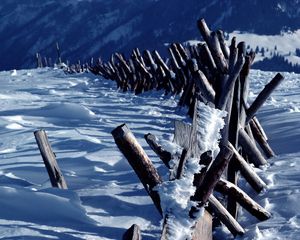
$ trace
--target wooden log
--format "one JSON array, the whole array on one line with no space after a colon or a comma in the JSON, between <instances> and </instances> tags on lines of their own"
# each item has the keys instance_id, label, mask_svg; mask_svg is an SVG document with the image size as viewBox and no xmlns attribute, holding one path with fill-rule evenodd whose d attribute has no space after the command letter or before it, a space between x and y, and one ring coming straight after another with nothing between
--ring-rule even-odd
<instances>
[{"instance_id":1,"label":"wooden log","mask_svg":"<svg viewBox=\"0 0 300 240\"><path fill-rule=\"evenodd\" d=\"M266 140L253 120L252 119L249 123L255 140L256 140L259 145L264 152L267 158L271 158L271 157L275 156L275 154Z\"/></svg>"},{"instance_id":2,"label":"wooden log","mask_svg":"<svg viewBox=\"0 0 300 240\"><path fill-rule=\"evenodd\" d=\"M260 132L263 136L266 141L268 141L268 138L265 132L258 119L255 115L252 119L253 120L260 131Z\"/></svg>"},{"instance_id":3,"label":"wooden log","mask_svg":"<svg viewBox=\"0 0 300 240\"><path fill-rule=\"evenodd\" d=\"M115 142L120 150L124 155L132 167L142 183L145 189L149 195L152 199L156 207L160 214L162 214L162 210L161 208L159 195L157 191L153 190L156 186L163 182L162 180L153 164L130 130L126 125L127 124L122 124L116 128L112 131L112 135L114 138Z\"/></svg>"},{"instance_id":4,"label":"wooden log","mask_svg":"<svg viewBox=\"0 0 300 240\"><path fill-rule=\"evenodd\" d=\"M176 46L178 50L179 51L181 56L183 57L184 61L187 61L189 58L190 60L190 58L187 53L186 49L179 43L176 43Z\"/></svg>"},{"instance_id":5,"label":"wooden log","mask_svg":"<svg viewBox=\"0 0 300 240\"><path fill-rule=\"evenodd\" d=\"M236 46L236 37L233 37L231 41L230 49L229 62L229 71L227 72L232 73L234 69L234 67L236 64L238 53Z\"/></svg>"},{"instance_id":6,"label":"wooden log","mask_svg":"<svg viewBox=\"0 0 300 240\"><path fill-rule=\"evenodd\" d=\"M196 201L200 201L198 207L202 207L207 201L209 197L212 193L215 186L221 177L221 176L228 164L232 156L233 152L226 146L220 146L220 151L218 155L208 170L200 186L197 188L192 200Z\"/></svg>"},{"instance_id":7,"label":"wooden log","mask_svg":"<svg viewBox=\"0 0 300 240\"><path fill-rule=\"evenodd\" d=\"M251 120L258 110L264 103L270 95L275 89L282 81L285 78L279 73L277 73L275 77L271 80L259 94L252 104L247 110L247 116L246 121L247 123Z\"/></svg>"},{"instance_id":8,"label":"wooden log","mask_svg":"<svg viewBox=\"0 0 300 240\"><path fill-rule=\"evenodd\" d=\"M133 224L124 234L122 239L125 240L140 240L142 239L141 235L141 231L139 226L135 224Z\"/></svg>"},{"instance_id":9,"label":"wooden log","mask_svg":"<svg viewBox=\"0 0 300 240\"><path fill-rule=\"evenodd\" d=\"M212 209L214 213L220 220L228 229L234 236L241 235L242 235L246 232L245 231L241 225L235 220L221 203L212 195L211 194L208 200L209 201L209 205Z\"/></svg>"},{"instance_id":10,"label":"wooden log","mask_svg":"<svg viewBox=\"0 0 300 240\"><path fill-rule=\"evenodd\" d=\"M178 63L180 67L180 68L185 69L186 67L186 59L185 61L179 50L177 45L175 43L171 45L170 48L172 51L176 60Z\"/></svg>"},{"instance_id":11,"label":"wooden log","mask_svg":"<svg viewBox=\"0 0 300 240\"><path fill-rule=\"evenodd\" d=\"M208 102L213 103L214 103L215 99L215 92L212 86L208 80L205 75L201 70L198 70L193 73L195 80L194 80L196 85L199 89L202 94L202 95ZM194 64L196 64L195 61Z\"/></svg>"},{"instance_id":12,"label":"wooden log","mask_svg":"<svg viewBox=\"0 0 300 240\"><path fill-rule=\"evenodd\" d=\"M263 221L269 219L271 216L271 214L261 206L257 203L248 195L241 189L239 187L232 183L223 179L220 179L217 184L215 188L215 190L223 194L232 196L240 205L259 220Z\"/></svg>"},{"instance_id":13,"label":"wooden log","mask_svg":"<svg viewBox=\"0 0 300 240\"><path fill-rule=\"evenodd\" d=\"M226 44L223 31L221 30L217 30L217 33L216 31L220 44L221 48L225 58L228 59L229 59L229 55L230 53L229 49Z\"/></svg>"},{"instance_id":14,"label":"wooden log","mask_svg":"<svg viewBox=\"0 0 300 240\"><path fill-rule=\"evenodd\" d=\"M44 130L39 130L34 132L34 135L41 154L48 173L52 186L55 187L62 189L66 189L68 188L65 180L61 172L57 162L56 159L54 152L53 152L46 133Z\"/></svg>"},{"instance_id":15,"label":"wooden log","mask_svg":"<svg viewBox=\"0 0 300 240\"><path fill-rule=\"evenodd\" d=\"M231 109L231 111L228 111L230 114L228 137L229 142L232 143L235 148L239 147L238 146L238 134L239 128L240 106L240 82L238 79L235 83L235 85L233 94L233 98L231 97L232 101L230 101ZM238 163L232 159L228 165L227 172L227 180L235 184L237 184L239 175L238 174ZM227 202L227 209L234 218L237 219L238 209L238 205L235 199L232 195L228 195Z\"/></svg>"},{"instance_id":16,"label":"wooden log","mask_svg":"<svg viewBox=\"0 0 300 240\"><path fill-rule=\"evenodd\" d=\"M126 74L132 74L131 70L128 64L122 55L118 53L115 53L115 55L119 61L124 70Z\"/></svg>"},{"instance_id":17,"label":"wooden log","mask_svg":"<svg viewBox=\"0 0 300 240\"><path fill-rule=\"evenodd\" d=\"M224 110L225 107L230 95L233 90L234 85L241 71L244 64L244 56L242 55L241 54L238 58L236 65L235 65L232 73L230 73L229 77L223 89L222 90L220 97L218 100L217 104L216 102L216 107L222 110Z\"/></svg>"},{"instance_id":18,"label":"wooden log","mask_svg":"<svg viewBox=\"0 0 300 240\"><path fill-rule=\"evenodd\" d=\"M267 162L259 150L247 134L244 129L240 128L239 131L239 143L243 148L247 154L249 158L249 161L254 164L255 167L259 167L266 164Z\"/></svg>"},{"instance_id":19,"label":"wooden log","mask_svg":"<svg viewBox=\"0 0 300 240\"><path fill-rule=\"evenodd\" d=\"M141 54L139 49L137 48L136 48L133 50L136 56L144 67L146 67L146 65L142 55Z\"/></svg>"},{"instance_id":20,"label":"wooden log","mask_svg":"<svg viewBox=\"0 0 300 240\"><path fill-rule=\"evenodd\" d=\"M246 106L248 101L249 85L248 75L250 70L251 64L251 58L250 56L246 56L245 59L245 63L242 70L240 75L241 93L240 115L240 123L242 127L245 127L246 117L246 110L245 106Z\"/></svg>"},{"instance_id":21,"label":"wooden log","mask_svg":"<svg viewBox=\"0 0 300 240\"><path fill-rule=\"evenodd\" d=\"M201 44L200 51L201 61L205 63L209 69L211 74L216 74L217 70L217 66L209 49L207 44L203 44L202 46Z\"/></svg>"},{"instance_id":22,"label":"wooden log","mask_svg":"<svg viewBox=\"0 0 300 240\"><path fill-rule=\"evenodd\" d=\"M235 161L236 162L238 166L238 171L239 169L242 175L252 187L255 191L259 193L260 192L266 187L266 185L260 177L258 176L254 170L238 152L230 142L228 145L228 147L233 151L234 157L231 161Z\"/></svg>"},{"instance_id":23,"label":"wooden log","mask_svg":"<svg viewBox=\"0 0 300 240\"><path fill-rule=\"evenodd\" d=\"M177 169L176 178L177 179L181 179L183 175L184 171L184 167L188 157L188 151L185 149L183 149L178 165Z\"/></svg>"},{"instance_id":24,"label":"wooden log","mask_svg":"<svg viewBox=\"0 0 300 240\"><path fill-rule=\"evenodd\" d=\"M218 37L216 33L210 31L204 19L201 19L197 21L198 28L204 40L207 44L210 50L216 64L218 68L221 73L226 73L228 70L228 63L222 51Z\"/></svg>"},{"instance_id":25,"label":"wooden log","mask_svg":"<svg viewBox=\"0 0 300 240\"><path fill-rule=\"evenodd\" d=\"M172 158L172 154L164 149L163 148L162 146L158 144L155 136L150 133L149 133L144 136L144 137L147 142L151 148L159 157L167 167L168 168L170 168L169 163L170 162Z\"/></svg>"}]
</instances>

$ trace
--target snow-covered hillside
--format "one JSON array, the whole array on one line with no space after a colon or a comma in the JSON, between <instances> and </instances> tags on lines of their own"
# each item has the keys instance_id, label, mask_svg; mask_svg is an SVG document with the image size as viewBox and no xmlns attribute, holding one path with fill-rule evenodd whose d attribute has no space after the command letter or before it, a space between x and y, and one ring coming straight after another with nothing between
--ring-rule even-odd
<instances>
[{"instance_id":1,"label":"snow-covered hillside","mask_svg":"<svg viewBox=\"0 0 300 240\"><path fill-rule=\"evenodd\" d=\"M0 114L0 193L1 197L0 226L0 238L5 239L121 239L122 234L134 223L139 224L142 229L144 239L159 239L161 218L127 161L118 150L110 133L115 127L125 122L130 128L147 152L162 175L166 174L160 161L149 148L142 136L149 132L164 140L172 140L173 123L175 119L186 119L185 111L177 107L177 98L164 96L162 92L147 93L137 96L130 93L117 92L115 82L102 79L89 74L65 75L61 70L45 69L0 72L0 99L1 103ZM258 116L269 137L271 145L278 155L269 162L270 166L257 171L268 184L268 189L257 197L249 188L249 192L262 205L274 215L270 220L258 223L244 212L240 212L240 222L248 231L242 239L270 240L277 239L296 239L300 235L299 200L300 179L299 174L300 146L300 74L284 73L286 80L274 93L260 112ZM41 128L46 130L62 171L68 184L69 190L52 189L47 174L32 133ZM250 95L252 99L275 74L271 72L251 71L251 91ZM219 229L216 235L216 239L231 239L231 235L224 229Z\"/></svg>"},{"instance_id":2,"label":"snow-covered hillside","mask_svg":"<svg viewBox=\"0 0 300 240\"><path fill-rule=\"evenodd\" d=\"M59 42L61 47L63 60L73 62L82 61L89 61L91 57L97 58L101 56L106 60L114 51L120 51L127 54L134 48L165 51L164 43L179 42L200 38L195 22L200 18L205 18L211 29L222 29L227 32L239 31L260 34L270 34L275 35L288 30L295 31L299 29L300 16L299 12L300 4L299 0L272 0L256 1L250 0L238 1L230 0L226 1L220 0L183 0L145 0L141 1L135 0L89 0L77 1L44 0L41 4L41 0L1 0L0 11L1 20L0 25L0 69L28 68L35 67L35 55L38 51L42 56L51 57L52 64L56 59L55 42Z\"/></svg>"}]
</instances>

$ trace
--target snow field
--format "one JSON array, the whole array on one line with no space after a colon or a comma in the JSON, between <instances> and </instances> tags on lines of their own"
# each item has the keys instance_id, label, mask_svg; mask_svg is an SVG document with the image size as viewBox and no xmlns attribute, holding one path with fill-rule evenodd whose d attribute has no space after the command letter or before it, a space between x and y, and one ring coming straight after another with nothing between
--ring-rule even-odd
<instances>
[{"instance_id":1,"label":"snow field","mask_svg":"<svg viewBox=\"0 0 300 240\"><path fill-rule=\"evenodd\" d=\"M174 120L186 119L185 113L177 108L177 98L164 96L162 92L147 93L137 96L130 93L118 92L114 83L88 74L67 76L61 70L43 69L5 72L0 72L0 137L0 189L2 210L0 212L0 238L7 239L120 239L125 230L135 223L142 227L143 239L157 239L161 230L161 218L127 161L118 150L110 133L114 128L123 123L128 125L158 169L161 175L168 176L165 168L143 140L143 135L150 132L164 141L172 141L172 137ZM299 96L300 76L292 73L284 73L285 79L259 112L258 116L270 140L270 144L279 156L269 160L269 167L256 170L267 183L269 188L257 196L246 183L241 180L250 195L274 215L269 221L258 222L241 209L240 222L248 231L242 239L270 240L275 239L297 239L300 235L299 200L300 179L299 175L300 145L300 100ZM51 188L48 177L32 133L39 128L45 129L69 188L67 191ZM263 87L276 74L271 72L251 71L251 101L261 91ZM216 239L232 239L231 235L223 227L216 235ZM170 149L175 146L169 145Z\"/></svg>"}]
</instances>

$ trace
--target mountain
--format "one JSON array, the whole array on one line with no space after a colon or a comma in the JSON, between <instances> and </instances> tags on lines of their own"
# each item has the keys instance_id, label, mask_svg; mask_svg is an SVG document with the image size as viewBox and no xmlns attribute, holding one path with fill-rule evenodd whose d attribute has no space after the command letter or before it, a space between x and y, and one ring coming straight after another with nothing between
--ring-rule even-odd
<instances>
[{"instance_id":1,"label":"mountain","mask_svg":"<svg viewBox=\"0 0 300 240\"><path fill-rule=\"evenodd\" d=\"M300 0L266 0L262 1L252 0L239 1L235 0L224 1L220 0L188 0L184 1L178 0L145 0L141 1L135 0L44 0L41 4L41 0L2 0L0 8L1 21L0 26L0 69L27 68L35 66L35 55L38 51L42 56L52 57L53 63L56 59L55 43L59 42L62 52L62 59L74 62L78 60L87 61L92 57L108 58L113 52L118 51L128 54L132 48L137 47L144 49L157 49L162 52L166 49L163 44L171 42L182 42L191 39L200 39L196 24L196 20L203 17L212 29L220 28L227 32L239 31L260 34L279 34L283 31L293 31L299 29L300 15Z\"/></svg>"}]
</instances>

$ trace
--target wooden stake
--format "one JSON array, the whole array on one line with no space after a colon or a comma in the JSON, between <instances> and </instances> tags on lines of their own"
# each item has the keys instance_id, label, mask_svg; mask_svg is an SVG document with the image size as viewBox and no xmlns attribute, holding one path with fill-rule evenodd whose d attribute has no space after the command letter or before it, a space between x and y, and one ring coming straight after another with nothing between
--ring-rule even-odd
<instances>
[{"instance_id":1,"label":"wooden stake","mask_svg":"<svg viewBox=\"0 0 300 240\"><path fill-rule=\"evenodd\" d=\"M55 155L53 152L46 133L44 130L39 130L34 132L34 135L39 148L41 154L48 173L52 186L55 187L62 189L67 189L67 185L65 180L63 176L57 163Z\"/></svg>"}]
</instances>

